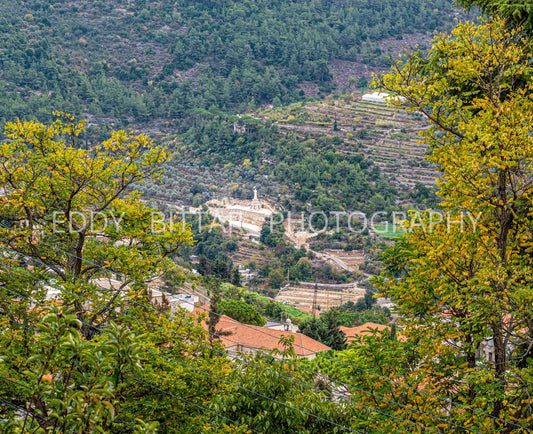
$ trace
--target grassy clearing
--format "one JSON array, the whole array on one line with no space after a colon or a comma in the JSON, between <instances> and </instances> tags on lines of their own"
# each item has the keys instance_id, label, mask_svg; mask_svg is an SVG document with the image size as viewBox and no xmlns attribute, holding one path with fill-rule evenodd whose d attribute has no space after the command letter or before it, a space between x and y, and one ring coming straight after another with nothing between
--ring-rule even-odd
<instances>
[{"instance_id":1,"label":"grassy clearing","mask_svg":"<svg viewBox=\"0 0 533 434\"><path fill-rule=\"evenodd\" d=\"M373 228L375 233L380 236L384 238L393 239L401 237L405 231L404 227L396 226L390 223L375 223Z\"/></svg>"},{"instance_id":2,"label":"grassy clearing","mask_svg":"<svg viewBox=\"0 0 533 434\"><path fill-rule=\"evenodd\" d=\"M286 305L280 302L274 301L275 303L279 304L283 311L290 317L293 322L299 323L312 318L312 316L310 313L302 311L294 307ZM259 294L254 294L254 298L261 301L265 302L269 302L271 300L267 297Z\"/></svg>"}]
</instances>

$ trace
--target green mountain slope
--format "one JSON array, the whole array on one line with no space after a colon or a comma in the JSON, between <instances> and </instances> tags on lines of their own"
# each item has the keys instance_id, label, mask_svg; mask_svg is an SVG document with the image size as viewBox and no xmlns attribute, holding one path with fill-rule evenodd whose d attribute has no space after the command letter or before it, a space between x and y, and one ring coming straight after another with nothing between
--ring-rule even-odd
<instances>
[{"instance_id":1,"label":"green mountain slope","mask_svg":"<svg viewBox=\"0 0 533 434\"><path fill-rule=\"evenodd\" d=\"M333 87L330 65L332 61L358 62L367 66L387 66L386 51L380 41L401 39L405 36L446 29L456 13L449 0L386 1L362 0L268 1L264 0L215 2L182 0L178 1L162 0L157 2L113 0L88 2L48 0L16 1L0 3L0 122L20 117L49 121L53 108L81 115L98 124L122 124L133 123L146 129L149 121L155 130L176 128L180 119L188 118L191 109L215 107L224 111L243 111L246 107L272 101L291 102L303 96L302 83L309 82L327 91Z\"/></svg>"}]
</instances>

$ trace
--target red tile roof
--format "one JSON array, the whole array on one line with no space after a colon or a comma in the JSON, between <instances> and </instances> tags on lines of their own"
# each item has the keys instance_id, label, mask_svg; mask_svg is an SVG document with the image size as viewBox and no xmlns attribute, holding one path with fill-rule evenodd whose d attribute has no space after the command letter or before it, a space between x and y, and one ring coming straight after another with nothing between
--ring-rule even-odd
<instances>
[{"instance_id":1,"label":"red tile roof","mask_svg":"<svg viewBox=\"0 0 533 434\"><path fill-rule=\"evenodd\" d=\"M286 337L290 336L294 336L293 349L298 356L309 357L319 352L329 350L329 347L319 342L300 333L296 333L288 331L274 330L274 329L251 325L243 324L223 314L216 325L216 329L221 332L230 333L226 336L221 336L220 340L227 350L240 351L254 351L258 349L262 349L266 351L276 349L282 351L283 347L279 342L282 335ZM195 310L198 312L205 312L208 307L204 306ZM202 326L207 327L203 321Z\"/></svg>"},{"instance_id":2,"label":"red tile roof","mask_svg":"<svg viewBox=\"0 0 533 434\"><path fill-rule=\"evenodd\" d=\"M370 336L376 331L380 332L385 331L389 331L390 327L383 325L369 322L359 326L350 328L344 326L340 326L339 329L346 334L346 338L348 342L355 341L358 337L365 336Z\"/></svg>"}]
</instances>

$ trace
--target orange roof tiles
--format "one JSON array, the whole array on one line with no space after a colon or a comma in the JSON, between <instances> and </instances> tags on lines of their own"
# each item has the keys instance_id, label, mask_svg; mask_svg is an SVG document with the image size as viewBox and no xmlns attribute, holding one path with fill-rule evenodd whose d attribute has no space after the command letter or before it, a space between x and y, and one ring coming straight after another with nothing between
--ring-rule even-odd
<instances>
[{"instance_id":1,"label":"orange roof tiles","mask_svg":"<svg viewBox=\"0 0 533 434\"><path fill-rule=\"evenodd\" d=\"M227 350L240 351L254 351L260 349L267 350L265 351L276 349L282 351L283 347L279 342L282 335L286 337L290 336L294 336L294 340L293 347L296 354L303 357L309 357L319 352L329 350L329 347L319 342L300 333L272 329L258 326L243 324L223 314L216 325L216 329L221 332L228 333L228 336L220 336L220 340ZM195 311L199 312L205 311L206 307L202 307ZM202 326L207 327L203 321Z\"/></svg>"},{"instance_id":2,"label":"orange roof tiles","mask_svg":"<svg viewBox=\"0 0 533 434\"><path fill-rule=\"evenodd\" d=\"M349 328L350 327L341 326L339 327L340 331L344 332L346 336L347 341L350 342L355 340L361 336L370 336L376 331L381 332L390 330L390 327L383 325L375 323L368 322L360 326Z\"/></svg>"}]
</instances>

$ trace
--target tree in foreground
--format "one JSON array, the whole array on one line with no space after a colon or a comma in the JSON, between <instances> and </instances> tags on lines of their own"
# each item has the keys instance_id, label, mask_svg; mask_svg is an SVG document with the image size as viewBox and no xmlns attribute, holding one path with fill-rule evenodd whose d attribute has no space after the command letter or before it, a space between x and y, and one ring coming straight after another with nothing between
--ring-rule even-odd
<instances>
[{"instance_id":1,"label":"tree in foreground","mask_svg":"<svg viewBox=\"0 0 533 434\"><path fill-rule=\"evenodd\" d=\"M410 225L415 229L406 235L385 255L386 270L377 282L384 295L392 298L399 306L406 338L419 344L419 361L409 376L418 378L417 386L477 410L471 411L430 399L424 404L429 413L446 411L453 422L485 432L504 432L521 431L517 425L532 426L531 394L533 390L531 361L533 305L531 248L533 244L533 235L531 231L533 188L533 85L530 59L533 52L531 37L521 28L511 28L501 19L495 18L489 22L460 24L451 34L437 36L426 56L419 53L397 63L390 72L377 80L381 88L391 93L397 106L426 114L431 126L422 134L430 149L429 160L437 165L442 174L438 183L444 217L434 214L414 215ZM436 425L437 421L427 418L426 423Z\"/></svg>"},{"instance_id":2,"label":"tree in foreground","mask_svg":"<svg viewBox=\"0 0 533 434\"><path fill-rule=\"evenodd\" d=\"M339 317L340 313L338 308L333 308L318 317L313 316L312 318L303 322L299 327L301 333L326 345L335 350L342 350L346 348L346 335L339 329L340 323Z\"/></svg>"},{"instance_id":3,"label":"tree in foreground","mask_svg":"<svg viewBox=\"0 0 533 434\"><path fill-rule=\"evenodd\" d=\"M225 300L220 303L220 312L242 323L260 326L266 325L266 321L253 306L243 301L239 300Z\"/></svg>"},{"instance_id":4,"label":"tree in foreground","mask_svg":"<svg viewBox=\"0 0 533 434\"><path fill-rule=\"evenodd\" d=\"M164 148L155 145L144 135L135 135L121 131L113 132L110 139L90 149L82 149L78 138L84 130L84 122L76 123L70 115L58 113L61 118L51 125L29 122L6 123L6 139L0 146L0 185L3 189L2 206L3 222L0 227L0 241L9 256L33 260L35 274L44 270L52 272L56 281L73 293L66 303L71 306L82 323L86 334L90 333L90 328L109 316L122 291L135 286L135 282L145 282L162 272L172 264L167 258L181 247L191 243L192 237L189 229L179 224L172 227L158 223L153 217L154 210L147 206L131 187L147 179L157 179L161 172L160 165L169 158ZM88 311L85 301L96 297L102 306ZM92 283L104 283L109 291L101 291ZM103 282L115 275L115 282Z\"/></svg>"},{"instance_id":5,"label":"tree in foreground","mask_svg":"<svg viewBox=\"0 0 533 434\"><path fill-rule=\"evenodd\" d=\"M232 371L229 377L240 389L232 388L227 393L214 398L211 405L218 412L259 432L273 434L289 432L308 433L336 433L349 431L356 418L368 416L361 412L359 407L347 405L338 405L336 398L327 387L321 388L317 383L317 376L299 368L305 360L295 361L294 336L285 337L282 335L280 340L283 350L275 350L270 354L242 355L245 363Z\"/></svg>"},{"instance_id":6,"label":"tree in foreground","mask_svg":"<svg viewBox=\"0 0 533 434\"><path fill-rule=\"evenodd\" d=\"M66 114L59 114L59 119L51 125L18 121L6 125L6 140L0 144L0 178L2 214L0 224L0 319L0 398L16 406L0 408L0 418L9 424L7 432L153 432L157 424L159 432L200 432L211 419L202 409L214 390L224 391L224 384L217 379L228 372L226 357L210 359L211 347L198 318L180 311L173 319L151 306L145 284L175 266L168 258L181 247L191 243L192 237L189 227L151 218L154 212L133 189L135 183L159 176L161 165L168 157L164 149L155 145L144 135L137 136L123 131L113 132L110 139L90 149L84 149L77 143L85 127Z\"/></svg>"},{"instance_id":7,"label":"tree in foreground","mask_svg":"<svg viewBox=\"0 0 533 434\"><path fill-rule=\"evenodd\" d=\"M533 30L533 0L528 0L457 0L457 3L468 8L476 7L480 8L482 12L492 16L498 16L504 19L509 27L521 27L529 31Z\"/></svg>"}]
</instances>

